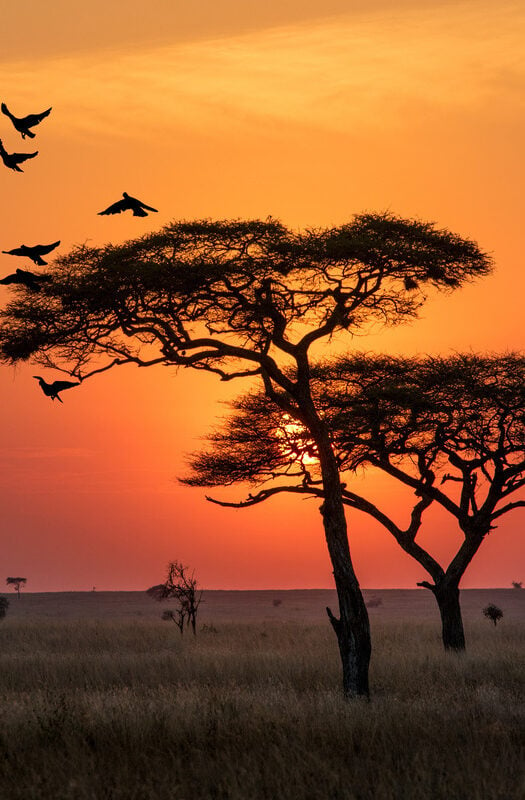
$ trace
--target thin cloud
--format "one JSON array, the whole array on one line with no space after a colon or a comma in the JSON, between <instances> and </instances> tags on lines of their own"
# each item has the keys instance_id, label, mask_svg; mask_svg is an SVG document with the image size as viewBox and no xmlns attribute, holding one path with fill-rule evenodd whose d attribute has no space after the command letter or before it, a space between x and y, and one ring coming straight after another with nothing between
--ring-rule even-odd
<instances>
[{"instance_id":1,"label":"thin cloud","mask_svg":"<svg viewBox=\"0 0 525 800\"><path fill-rule=\"evenodd\" d=\"M245 127L254 129L262 123L283 122L344 131L359 128L384 126L386 120L395 125L405 124L404 110L417 106L420 112L478 108L490 103L510 114L524 98L525 66L520 56L525 35L525 8L515 5L478 4L415 9L368 16L350 14L331 20L212 41L185 43L127 55L59 59L39 65L39 92L59 109L61 126L73 131L132 137L158 131L167 136L170 126L206 130L213 126L223 129ZM34 86L34 74L14 68L5 70L13 87Z\"/></svg>"}]
</instances>

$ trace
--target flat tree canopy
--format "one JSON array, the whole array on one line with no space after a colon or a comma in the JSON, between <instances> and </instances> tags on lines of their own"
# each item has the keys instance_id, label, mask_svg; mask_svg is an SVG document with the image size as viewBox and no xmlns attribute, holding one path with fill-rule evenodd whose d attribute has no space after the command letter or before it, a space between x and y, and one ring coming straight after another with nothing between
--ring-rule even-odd
<instances>
[{"instance_id":1,"label":"flat tree canopy","mask_svg":"<svg viewBox=\"0 0 525 800\"><path fill-rule=\"evenodd\" d=\"M413 358L367 354L340 357L311 366L311 387L318 409L330 429L341 471L354 471L368 464L383 470L449 508L464 527L482 509L493 520L505 513L509 495L525 486L525 357L517 352L490 356L465 355ZM245 482L256 485L279 479L299 478L295 485L316 488L320 479L316 446L307 429L291 420L260 391L244 394L230 404L234 411L217 430L208 435L209 447L190 458L193 474L181 482L195 486L222 486ZM451 492L443 485L450 482Z\"/></svg>"},{"instance_id":2,"label":"flat tree canopy","mask_svg":"<svg viewBox=\"0 0 525 800\"><path fill-rule=\"evenodd\" d=\"M18 599L20 599L20 592L22 585L27 584L27 578L23 577L15 577L11 576L6 578L6 584L13 586L18 595Z\"/></svg>"},{"instance_id":3,"label":"flat tree canopy","mask_svg":"<svg viewBox=\"0 0 525 800\"><path fill-rule=\"evenodd\" d=\"M376 518L395 538L404 550L422 565L434 582L420 582L435 593L444 621L444 646L463 650L464 640L457 590L464 573L484 539L502 515L525 505L525 500L515 494L525 487L525 357L517 352L493 356L457 355L446 358L407 358L371 355L344 356L311 368L311 386L319 412L329 428L341 474L370 466L378 468L414 490L415 496L406 527L401 526L367 498L342 485L343 503ZM283 492L323 497L323 489L316 446L307 429L276 408L263 393L253 392L234 401L232 415L209 438L209 447L191 458L192 474L182 482L195 486L223 486L246 482L258 488L239 502L216 501L222 505L251 506ZM445 568L416 540L425 511L435 501L454 517L464 537L456 555Z\"/></svg>"},{"instance_id":4,"label":"flat tree canopy","mask_svg":"<svg viewBox=\"0 0 525 800\"><path fill-rule=\"evenodd\" d=\"M338 595L340 619L329 613L337 637L343 666L343 683L345 695L368 694L370 635L368 617L350 555L337 461L326 425L319 413L310 388L310 346L341 331L365 330L374 320L394 324L416 314L429 286L450 290L491 270L490 259L471 241L421 221L401 219L389 214L364 214L337 228L293 232L275 220L176 222L157 233L121 245L98 248L80 247L55 262L37 294L18 286L15 297L0 317L0 359L12 363L30 358L46 366L62 369L80 380L120 364L135 363L141 366L164 364L185 366L217 373L223 380L260 375L265 394L281 409L306 427L318 451L324 493L321 512Z\"/></svg>"},{"instance_id":5,"label":"flat tree canopy","mask_svg":"<svg viewBox=\"0 0 525 800\"><path fill-rule=\"evenodd\" d=\"M9 363L31 358L47 366L57 366L81 379L104 358L104 365L131 362L140 364L171 363L216 371L225 379L233 375L227 368L234 359L253 361L256 373L262 361L269 368L268 352L275 349L293 356L306 351L311 343L340 329L359 330L378 319L393 324L415 315L423 300L425 287L455 288L470 279L490 273L490 259L472 242L423 222L400 219L388 214L365 214L338 228L293 233L276 220L176 222L161 231L124 244L95 248L81 246L59 259L45 272L50 278L36 295L21 285L13 289L17 296L1 314L0 355Z\"/></svg>"}]
</instances>

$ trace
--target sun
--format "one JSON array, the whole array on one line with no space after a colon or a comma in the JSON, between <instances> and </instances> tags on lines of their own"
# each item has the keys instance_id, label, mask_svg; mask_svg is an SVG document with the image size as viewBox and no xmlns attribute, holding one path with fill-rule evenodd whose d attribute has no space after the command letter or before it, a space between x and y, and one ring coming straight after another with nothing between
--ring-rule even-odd
<instances>
[{"instance_id":1,"label":"sun","mask_svg":"<svg viewBox=\"0 0 525 800\"><path fill-rule=\"evenodd\" d=\"M290 458L291 461L300 463L304 467L308 467L319 463L316 446L309 436L307 431L298 421L293 421L289 415L283 415L283 423L277 430L276 434L281 443L283 455Z\"/></svg>"}]
</instances>

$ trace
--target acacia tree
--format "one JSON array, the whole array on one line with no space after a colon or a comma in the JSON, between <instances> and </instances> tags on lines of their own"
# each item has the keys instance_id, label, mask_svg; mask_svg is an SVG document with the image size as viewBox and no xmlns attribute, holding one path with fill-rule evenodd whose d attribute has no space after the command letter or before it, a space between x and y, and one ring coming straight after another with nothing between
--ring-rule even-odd
<instances>
[{"instance_id":1,"label":"acacia tree","mask_svg":"<svg viewBox=\"0 0 525 800\"><path fill-rule=\"evenodd\" d=\"M485 357L459 355L448 358L408 359L384 356L344 357L312 369L312 390L321 415L330 428L341 473L373 465L414 490L415 497L407 527L401 526L369 499L342 485L342 502L375 518L391 533L402 548L426 570L434 582L422 581L418 584L433 591L441 616L444 648L463 651L465 643L458 584L479 547L501 516L525 505L525 500L510 498L525 486L525 357L515 354ZM210 435L211 448L192 457L193 474L183 481L191 485L216 486L248 481L258 486L258 490L239 503L216 501L221 505L243 507L254 505L284 491L323 497L323 486L319 475L316 445L306 430L270 407L264 394L249 394L234 402L235 412L221 429ZM443 567L416 539L426 510L434 501L451 514L463 534L463 541L448 565Z\"/></svg>"},{"instance_id":2,"label":"acacia tree","mask_svg":"<svg viewBox=\"0 0 525 800\"><path fill-rule=\"evenodd\" d=\"M27 582L27 578L23 577L6 577L6 585L12 585L17 593L19 600L20 598L20 594L21 586Z\"/></svg>"},{"instance_id":3,"label":"acacia tree","mask_svg":"<svg viewBox=\"0 0 525 800\"><path fill-rule=\"evenodd\" d=\"M338 228L294 233L275 220L176 222L157 233L121 245L98 248L79 247L47 269L48 280L37 294L16 286L17 297L3 313L0 329L0 355L8 364L28 359L66 372L80 381L119 365L133 363L143 367L158 364L183 366L215 373L223 380L258 378L268 399L282 411L305 426L316 445L324 491L321 513L339 601L339 616L330 616L341 654L345 695L367 695L371 645L368 616L350 555L339 473L329 430L311 393L310 350L321 341L327 342L338 332L363 330L372 322L398 323L417 314L428 285L449 290L490 271L490 260L473 242L424 222L396 218L389 214L365 214Z\"/></svg>"},{"instance_id":4,"label":"acacia tree","mask_svg":"<svg viewBox=\"0 0 525 800\"><path fill-rule=\"evenodd\" d=\"M412 512L411 523L407 531L400 531L389 518L370 507L366 510L387 527L404 550L426 569L432 580L418 583L434 593L440 611L445 649L464 650L465 642L459 595L459 583L482 543L502 516L525 505L523 495L515 497L525 486L525 357L517 353L482 357L471 354L421 360L383 359L372 363L365 357L355 364L342 359L336 369L334 391L337 395L334 423L341 432L340 445L346 463L353 470L362 464L374 466L413 489L419 499ZM431 502L436 502L454 519L464 539L449 564L443 568L415 539L421 523L420 515ZM346 402L350 390L353 401Z\"/></svg>"}]
</instances>

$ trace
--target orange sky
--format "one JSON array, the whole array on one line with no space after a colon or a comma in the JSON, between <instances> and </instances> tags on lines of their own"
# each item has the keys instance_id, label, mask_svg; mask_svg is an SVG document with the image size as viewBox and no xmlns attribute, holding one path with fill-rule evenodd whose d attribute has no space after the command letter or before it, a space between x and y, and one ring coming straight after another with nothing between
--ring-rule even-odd
<instances>
[{"instance_id":1,"label":"orange sky","mask_svg":"<svg viewBox=\"0 0 525 800\"><path fill-rule=\"evenodd\" d=\"M276 217L295 227L338 225L364 209L420 217L474 239L495 257L495 274L452 295L431 297L417 323L347 342L349 347L399 353L448 353L454 350L490 351L523 347L523 211L525 116L525 9L520 2L426 2L373 0L353 2L209 0L181 3L170 0L93 0L84 6L63 0L30 0L4 8L0 76L2 98L16 115L54 108L31 142L23 142L2 115L0 135L9 151L40 151L22 175L0 168L2 223L0 249L62 239L61 254L77 243L119 242L179 218ZM64 406L48 401L30 376L41 368L0 368L3 432L0 453L3 540L0 559L5 575L27 575L27 590L140 589L161 581L167 560L177 558L195 567L201 583L210 588L330 587L330 569L316 502L285 498L242 512L206 504L203 491L178 486L173 479L184 472L184 457L225 410L220 404L249 384L223 385L212 376L161 368L140 371L129 367L103 375L64 395ZM426 576L371 520L349 514L352 553L359 578L364 587L410 587ZM524 516L516 511L488 538L465 576L463 586L506 586L525 575L520 535ZM96 216L125 190L160 209L146 219ZM450 555L458 542L452 521L437 513L424 533L437 555ZM385 479L369 476L365 490L403 519L403 496ZM0 256L1 275L23 265L6 255ZM1 287L2 303L10 291Z\"/></svg>"}]
</instances>

